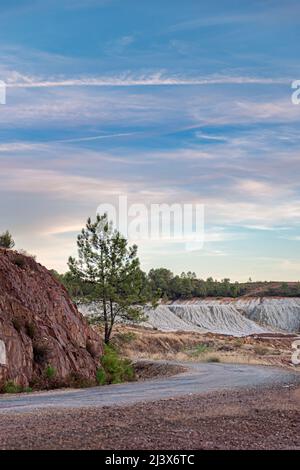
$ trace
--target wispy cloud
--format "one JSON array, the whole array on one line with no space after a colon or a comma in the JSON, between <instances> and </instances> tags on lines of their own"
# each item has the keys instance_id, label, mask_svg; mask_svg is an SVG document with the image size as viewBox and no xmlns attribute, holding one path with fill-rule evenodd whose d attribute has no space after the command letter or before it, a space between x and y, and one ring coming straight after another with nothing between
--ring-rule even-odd
<instances>
[{"instance_id":1,"label":"wispy cloud","mask_svg":"<svg viewBox=\"0 0 300 470\"><path fill-rule=\"evenodd\" d=\"M223 84L258 84L262 85L283 84L289 84L290 80L283 78L255 77L247 76L221 76L215 75L204 77L188 77L176 75L166 75L161 72L156 73L137 75L126 73L115 76L83 77L75 78L66 78L62 79L56 78L43 78L35 76L24 75L16 73L6 79L7 87L16 88L41 88L64 87L76 87L80 86L89 87L118 87L141 86L193 86Z\"/></svg>"}]
</instances>

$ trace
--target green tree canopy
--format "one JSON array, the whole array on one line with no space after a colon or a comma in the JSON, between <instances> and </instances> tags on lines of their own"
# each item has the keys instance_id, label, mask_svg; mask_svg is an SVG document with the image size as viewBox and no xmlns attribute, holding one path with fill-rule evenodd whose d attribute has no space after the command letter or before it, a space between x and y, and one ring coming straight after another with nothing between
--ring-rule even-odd
<instances>
[{"instance_id":1,"label":"green tree canopy","mask_svg":"<svg viewBox=\"0 0 300 470\"><path fill-rule=\"evenodd\" d=\"M87 300L99 302L101 306L98 316L98 320L104 323L105 333L105 344L109 342L115 322L118 317L130 321L139 321L143 319L142 307L150 300L150 291L148 287L146 275L142 272L137 254L137 246L128 247L128 242L118 231L113 229L112 223L109 222L106 214L97 217L95 223L88 219L86 226L79 235L77 240L78 250L78 261L71 257L68 264L72 275L84 283L93 287L87 296Z\"/></svg>"},{"instance_id":2,"label":"green tree canopy","mask_svg":"<svg viewBox=\"0 0 300 470\"><path fill-rule=\"evenodd\" d=\"M15 243L9 231L6 231L0 235L0 248L12 249L15 245Z\"/></svg>"}]
</instances>

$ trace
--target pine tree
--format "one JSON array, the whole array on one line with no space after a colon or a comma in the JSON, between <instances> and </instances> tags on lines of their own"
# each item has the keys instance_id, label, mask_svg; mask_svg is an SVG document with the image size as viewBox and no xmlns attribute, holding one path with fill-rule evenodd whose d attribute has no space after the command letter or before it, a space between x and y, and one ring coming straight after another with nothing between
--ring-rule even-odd
<instances>
[{"instance_id":1,"label":"pine tree","mask_svg":"<svg viewBox=\"0 0 300 470\"><path fill-rule=\"evenodd\" d=\"M15 243L11 235L8 230L0 235L0 248L12 249L15 245Z\"/></svg>"},{"instance_id":2,"label":"pine tree","mask_svg":"<svg viewBox=\"0 0 300 470\"><path fill-rule=\"evenodd\" d=\"M105 344L109 343L112 331L117 318L133 322L140 321L144 318L142 308L150 298L146 276L140 268L140 264L137 254L137 246L128 247L128 242L118 231L113 229L112 224L108 221L107 214L97 217L95 223L88 219L86 226L79 235L77 239L78 251L78 261L71 257L68 262L71 273L77 279L92 286L91 292L85 300L93 301L98 303L102 306L98 310L96 320L104 324L105 331L104 336Z\"/></svg>"}]
</instances>

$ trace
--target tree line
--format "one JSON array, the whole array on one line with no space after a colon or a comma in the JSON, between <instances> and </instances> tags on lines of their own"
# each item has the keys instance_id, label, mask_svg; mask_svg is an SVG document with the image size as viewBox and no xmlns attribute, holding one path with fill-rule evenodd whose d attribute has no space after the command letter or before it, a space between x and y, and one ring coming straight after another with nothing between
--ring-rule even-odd
<instances>
[{"instance_id":1,"label":"tree line","mask_svg":"<svg viewBox=\"0 0 300 470\"><path fill-rule=\"evenodd\" d=\"M104 325L104 342L109 343L116 320L120 318L126 321L135 322L141 321L144 317L144 305L156 306L160 300L167 301L190 299L194 297L202 298L209 297L230 297L235 298L263 288L263 295L269 295L300 296L300 284L291 285L284 283L275 290L271 283L252 283L250 278L248 283L231 282L229 278L218 281L210 277L205 280L197 278L194 272L181 273L181 275L174 275L172 271L166 268L151 269L147 274L141 268L136 245L128 246L128 242L124 236L113 227L106 214L96 216L95 221L88 219L85 227L77 237L78 254L77 258L70 257L68 263L69 270L64 274L60 274L52 269L52 274L62 283L75 302L97 302L100 306L94 320ZM15 243L10 233L7 231L0 236L0 248L13 249Z\"/></svg>"}]
</instances>

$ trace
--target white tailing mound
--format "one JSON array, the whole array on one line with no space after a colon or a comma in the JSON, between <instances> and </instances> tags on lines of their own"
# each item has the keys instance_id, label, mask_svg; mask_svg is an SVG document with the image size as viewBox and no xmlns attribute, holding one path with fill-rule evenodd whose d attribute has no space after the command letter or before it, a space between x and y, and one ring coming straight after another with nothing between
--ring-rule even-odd
<instances>
[{"instance_id":1,"label":"white tailing mound","mask_svg":"<svg viewBox=\"0 0 300 470\"><path fill-rule=\"evenodd\" d=\"M263 297L261 298L244 298L235 301L236 307L248 317L248 318L261 324L268 325L274 328L288 332L300 332L300 298L279 298Z\"/></svg>"},{"instance_id":2,"label":"white tailing mound","mask_svg":"<svg viewBox=\"0 0 300 470\"><path fill-rule=\"evenodd\" d=\"M145 312L149 319L143 325L156 328L162 331L184 331L207 332L237 336L245 336L253 334L276 332L300 332L300 298L243 297L238 299L195 299L188 301L175 302L168 304L162 304L155 309L147 308ZM99 307L96 303L88 305L80 305L79 310L86 316L92 316Z\"/></svg>"},{"instance_id":3,"label":"white tailing mound","mask_svg":"<svg viewBox=\"0 0 300 470\"><path fill-rule=\"evenodd\" d=\"M151 309L147 310L148 320L146 324L163 331L196 331L216 333L237 336L245 336L253 334L265 333L277 331L290 332L296 332L300 331L300 298L245 298L236 299L213 299L195 300L162 305L155 310Z\"/></svg>"},{"instance_id":4,"label":"white tailing mound","mask_svg":"<svg viewBox=\"0 0 300 470\"><path fill-rule=\"evenodd\" d=\"M270 332L270 329L262 327L255 322L245 317L232 304L226 304L216 301L208 301L205 300L190 304L188 302L184 303L160 306L156 309L151 309L146 312L148 316L147 324L160 330L165 331L188 331L209 332L237 336L246 336L252 334Z\"/></svg>"}]
</instances>

